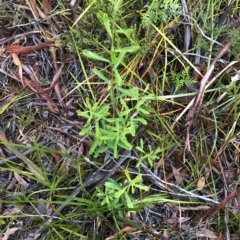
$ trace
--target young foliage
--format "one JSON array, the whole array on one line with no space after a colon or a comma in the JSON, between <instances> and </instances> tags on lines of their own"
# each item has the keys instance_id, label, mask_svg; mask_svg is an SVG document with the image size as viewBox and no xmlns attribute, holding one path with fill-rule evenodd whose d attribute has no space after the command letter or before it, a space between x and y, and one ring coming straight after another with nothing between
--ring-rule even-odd
<instances>
[{"instance_id":1,"label":"young foliage","mask_svg":"<svg viewBox=\"0 0 240 240\"><path fill-rule=\"evenodd\" d=\"M165 23L166 23L172 19L174 19L176 16L181 14L181 6L177 0L152 0L154 1L149 1L145 7L146 8L146 12L143 14L142 18L142 22L144 27L148 27L152 24L155 24L160 20Z\"/></svg>"},{"instance_id":2,"label":"young foliage","mask_svg":"<svg viewBox=\"0 0 240 240\"><path fill-rule=\"evenodd\" d=\"M113 7L112 15L106 12L100 11L97 12L97 18L105 30L111 41L111 47L106 46L104 55L86 49L81 52L85 57L104 63L108 63L110 68L107 72L108 74L94 67L92 72L107 84L108 84L110 103L99 103L92 101L92 102L87 98L84 104L86 110L84 111L77 110L77 115L88 120L80 133L80 135L89 137L92 142L92 145L90 149L90 154L94 154L94 157L98 157L102 153L108 150L113 151L114 158L118 158L118 152L120 148L131 150L132 146L126 137L130 135L134 136L139 125L148 123L145 118L149 113L145 108L146 97L141 98L137 87L126 86L121 71L125 65L125 61L129 61L131 54L139 52L140 46L132 40L130 45L126 45L125 39L130 39L130 29L119 28L120 24L116 24L116 16L122 13L121 8L122 0L110 1ZM131 108L124 100L129 97L137 100L136 105L131 104ZM124 34L125 37L118 37L118 34Z\"/></svg>"},{"instance_id":3,"label":"young foliage","mask_svg":"<svg viewBox=\"0 0 240 240\"><path fill-rule=\"evenodd\" d=\"M134 209L134 203L133 205L134 197L130 194L134 194L137 190L148 191L149 191L149 187L142 185L142 178L140 174L136 176L136 177L132 179L128 171L126 169L125 171L125 175L127 179L126 180L124 184L118 182L110 178L105 184L105 189L103 192L101 189L97 189L97 196L99 200L103 206L107 206L108 210L119 209L127 208L130 209Z\"/></svg>"},{"instance_id":4,"label":"young foliage","mask_svg":"<svg viewBox=\"0 0 240 240\"><path fill-rule=\"evenodd\" d=\"M86 135L90 137L93 143L90 149L90 154L94 154L94 157L98 157L102 153L108 150L112 150L115 158L118 158L118 149L123 148L131 151L132 146L126 137L129 135L135 136L136 130L140 124L146 124L146 120L141 117L136 117L140 113L147 115L149 114L148 111L143 109L142 106L145 102L145 100L139 101L135 107L131 108L128 107L123 98L118 99L121 105L122 111L116 110L116 117L111 117L110 108L110 104L105 104L100 107L97 103L91 104L88 98L86 100L85 107L87 107L87 111L77 111L78 116L85 117L87 121L84 127L80 133L82 136Z\"/></svg>"},{"instance_id":5,"label":"young foliage","mask_svg":"<svg viewBox=\"0 0 240 240\"><path fill-rule=\"evenodd\" d=\"M197 82L191 77L191 75L189 73L189 68L187 68L182 71L182 72L179 73L172 71L171 70L172 80L175 86L175 92L179 91L183 86L188 86L193 84Z\"/></svg>"}]
</instances>

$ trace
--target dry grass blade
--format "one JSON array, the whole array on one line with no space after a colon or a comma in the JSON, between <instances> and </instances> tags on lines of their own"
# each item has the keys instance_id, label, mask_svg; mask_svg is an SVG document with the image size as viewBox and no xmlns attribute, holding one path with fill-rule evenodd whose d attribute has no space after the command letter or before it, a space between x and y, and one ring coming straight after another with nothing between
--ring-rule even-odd
<instances>
[{"instance_id":1,"label":"dry grass blade","mask_svg":"<svg viewBox=\"0 0 240 240\"><path fill-rule=\"evenodd\" d=\"M34 163L25 156L20 152L13 146L11 145L5 135L1 130L0 133L0 139L5 146L10 150L20 159L27 165L30 171L33 175L35 177L40 181L45 181L44 174L42 174L42 170Z\"/></svg>"},{"instance_id":2,"label":"dry grass blade","mask_svg":"<svg viewBox=\"0 0 240 240\"><path fill-rule=\"evenodd\" d=\"M195 113L196 115L201 105L203 98L204 91L207 83L214 69L216 62L224 55L225 55L231 46L232 45L232 41L229 41L215 58L210 66L208 70L202 79L200 83L200 85L197 96L195 98L192 106L189 111L187 115L187 121L186 134L185 147L185 151L186 149L190 152L191 152L190 141L189 137L190 129L191 128Z\"/></svg>"}]
</instances>

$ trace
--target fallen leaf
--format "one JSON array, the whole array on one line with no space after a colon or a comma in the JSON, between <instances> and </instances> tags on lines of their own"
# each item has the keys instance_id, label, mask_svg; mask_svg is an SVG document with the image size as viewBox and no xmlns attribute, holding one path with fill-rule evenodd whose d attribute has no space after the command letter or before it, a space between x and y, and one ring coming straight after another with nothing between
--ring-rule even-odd
<instances>
[{"instance_id":1,"label":"fallen leaf","mask_svg":"<svg viewBox=\"0 0 240 240\"><path fill-rule=\"evenodd\" d=\"M15 178L21 186L25 189L27 189L28 185L28 184L18 173L14 172L14 176Z\"/></svg>"},{"instance_id":2,"label":"fallen leaf","mask_svg":"<svg viewBox=\"0 0 240 240\"><path fill-rule=\"evenodd\" d=\"M0 240L8 240L9 236L15 233L19 228L8 228L5 233L4 236L5 237L0 238Z\"/></svg>"},{"instance_id":3,"label":"fallen leaf","mask_svg":"<svg viewBox=\"0 0 240 240\"><path fill-rule=\"evenodd\" d=\"M13 61L16 66L18 66L18 69L19 77L21 81L23 88L24 86L23 77L22 64L19 58L16 53L12 53L12 55Z\"/></svg>"},{"instance_id":4,"label":"fallen leaf","mask_svg":"<svg viewBox=\"0 0 240 240\"><path fill-rule=\"evenodd\" d=\"M40 95L41 97L47 101L47 104L50 111L54 113L59 113L59 110L57 106L53 101L49 95L48 91L46 91L41 87L40 83L30 80L26 78L24 78L24 82L36 93ZM30 75L31 73L30 69L25 65L23 65L23 70Z\"/></svg>"},{"instance_id":5,"label":"fallen leaf","mask_svg":"<svg viewBox=\"0 0 240 240\"><path fill-rule=\"evenodd\" d=\"M20 152L14 146L10 144L4 133L1 130L0 133L0 140L3 142L0 142L2 144L3 144L11 151L20 159L27 165L30 171L39 181L43 181L45 182L44 174L42 174L42 170L34 163L24 155Z\"/></svg>"},{"instance_id":6,"label":"fallen leaf","mask_svg":"<svg viewBox=\"0 0 240 240\"><path fill-rule=\"evenodd\" d=\"M182 176L180 171L176 168L173 166L172 167L173 174L176 180L176 185L180 185L183 181L184 180L183 176Z\"/></svg>"},{"instance_id":7,"label":"fallen leaf","mask_svg":"<svg viewBox=\"0 0 240 240\"><path fill-rule=\"evenodd\" d=\"M52 10L52 7L49 1L50 0L42 0L43 10L45 15L49 14Z\"/></svg>"},{"instance_id":8,"label":"fallen leaf","mask_svg":"<svg viewBox=\"0 0 240 240\"><path fill-rule=\"evenodd\" d=\"M51 154L57 164L61 159L61 156L53 152Z\"/></svg>"},{"instance_id":9,"label":"fallen leaf","mask_svg":"<svg viewBox=\"0 0 240 240\"><path fill-rule=\"evenodd\" d=\"M57 106L53 101L49 99L47 102L47 105L50 111L54 113L59 113L59 110Z\"/></svg>"},{"instance_id":10,"label":"fallen leaf","mask_svg":"<svg viewBox=\"0 0 240 240\"><path fill-rule=\"evenodd\" d=\"M171 225L174 225L178 223L183 223L188 221L192 218L188 217L174 217L167 219L167 223Z\"/></svg>"},{"instance_id":11,"label":"fallen leaf","mask_svg":"<svg viewBox=\"0 0 240 240\"><path fill-rule=\"evenodd\" d=\"M218 237L216 233L205 228L205 229L200 230L202 231L197 232L197 237L201 238L204 237L213 239L217 239Z\"/></svg>"},{"instance_id":12,"label":"fallen leaf","mask_svg":"<svg viewBox=\"0 0 240 240\"><path fill-rule=\"evenodd\" d=\"M205 185L205 177L202 177L198 179L197 186L198 190L201 190Z\"/></svg>"},{"instance_id":13,"label":"fallen leaf","mask_svg":"<svg viewBox=\"0 0 240 240\"><path fill-rule=\"evenodd\" d=\"M12 53L12 55L13 61L16 66L20 66L21 64L21 62L16 53Z\"/></svg>"},{"instance_id":14,"label":"fallen leaf","mask_svg":"<svg viewBox=\"0 0 240 240\"><path fill-rule=\"evenodd\" d=\"M240 81L240 74L238 74L234 75L232 78L231 76L231 81L234 82L238 81L239 79Z\"/></svg>"},{"instance_id":15,"label":"fallen leaf","mask_svg":"<svg viewBox=\"0 0 240 240\"><path fill-rule=\"evenodd\" d=\"M225 208L226 204L234 198L237 192L235 187L235 189L231 192L233 193L230 194L223 200L217 205L210 208L203 216L200 222L203 220L209 219L209 218L213 217L216 213L220 211L220 210Z\"/></svg>"},{"instance_id":16,"label":"fallen leaf","mask_svg":"<svg viewBox=\"0 0 240 240\"><path fill-rule=\"evenodd\" d=\"M168 230L164 229L163 232L163 240L168 240L169 239L169 235Z\"/></svg>"},{"instance_id":17,"label":"fallen leaf","mask_svg":"<svg viewBox=\"0 0 240 240\"><path fill-rule=\"evenodd\" d=\"M17 207L13 207L13 208L8 209L4 211L3 215L5 216L10 215L14 215L20 212L21 210L21 209Z\"/></svg>"},{"instance_id":18,"label":"fallen leaf","mask_svg":"<svg viewBox=\"0 0 240 240\"><path fill-rule=\"evenodd\" d=\"M25 47L18 45L11 45L6 47L6 52L9 52L23 54L28 54L33 52L36 51L40 50L44 48L49 47L53 45L53 42L51 41L47 41L41 44L30 46Z\"/></svg>"},{"instance_id":19,"label":"fallen leaf","mask_svg":"<svg viewBox=\"0 0 240 240\"><path fill-rule=\"evenodd\" d=\"M216 240L223 240L223 236L222 233L220 233Z\"/></svg>"},{"instance_id":20,"label":"fallen leaf","mask_svg":"<svg viewBox=\"0 0 240 240\"><path fill-rule=\"evenodd\" d=\"M120 232L106 238L104 239L107 240L116 239L117 237L120 233L121 232L122 233L126 232L130 232L137 231L137 229L130 226L129 226L122 228L120 231Z\"/></svg>"},{"instance_id":21,"label":"fallen leaf","mask_svg":"<svg viewBox=\"0 0 240 240\"><path fill-rule=\"evenodd\" d=\"M218 163L218 161L216 159L212 158L209 159L207 156L201 156L200 158L200 162L203 164L207 164L209 161L211 165L214 165Z\"/></svg>"}]
</instances>

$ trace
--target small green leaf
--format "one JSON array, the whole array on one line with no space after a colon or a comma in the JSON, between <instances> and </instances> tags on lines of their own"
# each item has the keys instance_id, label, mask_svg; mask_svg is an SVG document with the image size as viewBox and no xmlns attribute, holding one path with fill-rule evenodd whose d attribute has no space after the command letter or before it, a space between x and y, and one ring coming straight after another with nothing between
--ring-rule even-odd
<instances>
[{"instance_id":1,"label":"small green leaf","mask_svg":"<svg viewBox=\"0 0 240 240\"><path fill-rule=\"evenodd\" d=\"M99 121L96 121L95 124L95 134L96 138L100 138L101 136L101 132L99 126Z\"/></svg>"},{"instance_id":2,"label":"small green leaf","mask_svg":"<svg viewBox=\"0 0 240 240\"><path fill-rule=\"evenodd\" d=\"M135 136L136 132L134 121L131 119L130 120L130 127L132 136Z\"/></svg>"},{"instance_id":3,"label":"small green leaf","mask_svg":"<svg viewBox=\"0 0 240 240\"><path fill-rule=\"evenodd\" d=\"M92 59L101 61L106 62L110 63L108 62L111 62L107 59L103 57L102 57L99 55L91 51L84 49L86 50L82 50L84 51L82 52L84 56L85 56Z\"/></svg>"},{"instance_id":4,"label":"small green leaf","mask_svg":"<svg viewBox=\"0 0 240 240\"><path fill-rule=\"evenodd\" d=\"M135 188L137 188L145 191L149 191L151 189L148 187L143 185L137 184L135 184Z\"/></svg>"},{"instance_id":5,"label":"small green leaf","mask_svg":"<svg viewBox=\"0 0 240 240\"><path fill-rule=\"evenodd\" d=\"M108 181L104 184L106 188L111 189L117 189L118 191L119 187L118 184L116 182L112 182Z\"/></svg>"},{"instance_id":6,"label":"small green leaf","mask_svg":"<svg viewBox=\"0 0 240 240\"><path fill-rule=\"evenodd\" d=\"M110 123L114 123L119 120L116 118L106 118L106 121Z\"/></svg>"},{"instance_id":7,"label":"small green leaf","mask_svg":"<svg viewBox=\"0 0 240 240\"><path fill-rule=\"evenodd\" d=\"M78 110L77 111L77 115L82 117L89 118L90 117L89 112L90 111L83 111L85 112Z\"/></svg>"},{"instance_id":8,"label":"small green leaf","mask_svg":"<svg viewBox=\"0 0 240 240\"><path fill-rule=\"evenodd\" d=\"M132 201L126 191L124 194L124 197L126 201L127 207L131 209L134 208Z\"/></svg>"},{"instance_id":9,"label":"small green leaf","mask_svg":"<svg viewBox=\"0 0 240 240\"><path fill-rule=\"evenodd\" d=\"M111 50L111 62L114 66L117 61L117 57L116 54L114 50L114 48L112 45Z\"/></svg>"},{"instance_id":10,"label":"small green leaf","mask_svg":"<svg viewBox=\"0 0 240 240\"><path fill-rule=\"evenodd\" d=\"M138 111L146 115L149 115L149 112L146 110L142 108L138 108Z\"/></svg>"},{"instance_id":11,"label":"small green leaf","mask_svg":"<svg viewBox=\"0 0 240 240\"><path fill-rule=\"evenodd\" d=\"M124 89L119 87L115 88L126 96L128 96L132 98L138 98L139 92L139 91L138 87L132 87L129 89Z\"/></svg>"},{"instance_id":12,"label":"small green leaf","mask_svg":"<svg viewBox=\"0 0 240 240\"><path fill-rule=\"evenodd\" d=\"M90 149L89 154L92 154L95 150L100 144L98 143L101 142L97 139L95 139Z\"/></svg>"},{"instance_id":13,"label":"small green leaf","mask_svg":"<svg viewBox=\"0 0 240 240\"><path fill-rule=\"evenodd\" d=\"M132 45L134 46L124 47L126 48L115 49L115 52L129 52L130 53L135 52L140 49L140 46L136 45Z\"/></svg>"},{"instance_id":14,"label":"small green leaf","mask_svg":"<svg viewBox=\"0 0 240 240\"><path fill-rule=\"evenodd\" d=\"M97 16L100 21L104 26L108 34L111 38L113 38L112 31L111 32L111 27L110 20L107 14L105 13L99 13L101 12L97 13Z\"/></svg>"},{"instance_id":15,"label":"small green leaf","mask_svg":"<svg viewBox=\"0 0 240 240\"><path fill-rule=\"evenodd\" d=\"M147 123L147 121L145 119L141 118L134 118L133 121L136 122L140 122L144 125L148 124Z\"/></svg>"},{"instance_id":16,"label":"small green leaf","mask_svg":"<svg viewBox=\"0 0 240 240\"><path fill-rule=\"evenodd\" d=\"M118 10L119 12L120 6L121 5L123 0L118 0L114 1L114 12L116 13Z\"/></svg>"},{"instance_id":17,"label":"small green leaf","mask_svg":"<svg viewBox=\"0 0 240 240\"><path fill-rule=\"evenodd\" d=\"M114 69L114 74L117 86L120 86L118 87L122 86L123 80L122 82L122 78L117 69Z\"/></svg>"},{"instance_id":18,"label":"small green leaf","mask_svg":"<svg viewBox=\"0 0 240 240\"><path fill-rule=\"evenodd\" d=\"M94 111L94 116L98 118L101 118L109 116L110 112L109 114L109 108L110 108L109 104L105 104L97 108L95 112Z\"/></svg>"},{"instance_id":19,"label":"small green leaf","mask_svg":"<svg viewBox=\"0 0 240 240\"><path fill-rule=\"evenodd\" d=\"M122 195L123 195L127 188L127 187L128 186L124 187L117 192L116 192L115 196L116 198L120 198L121 196Z\"/></svg>"},{"instance_id":20,"label":"small green leaf","mask_svg":"<svg viewBox=\"0 0 240 240\"><path fill-rule=\"evenodd\" d=\"M124 138L120 140L119 139L118 145L123 148L127 150L131 150L132 148L132 146L128 141L126 137Z\"/></svg>"},{"instance_id":21,"label":"small green leaf","mask_svg":"<svg viewBox=\"0 0 240 240\"><path fill-rule=\"evenodd\" d=\"M124 58L125 58L126 52L121 52L117 58L116 59L114 63L114 69L115 69L119 66L120 62L121 64Z\"/></svg>"},{"instance_id":22,"label":"small green leaf","mask_svg":"<svg viewBox=\"0 0 240 240\"><path fill-rule=\"evenodd\" d=\"M118 138L119 137L117 137L114 144L114 150L113 148L114 152L114 158L117 159L118 157L118 140L119 142Z\"/></svg>"},{"instance_id":23,"label":"small green leaf","mask_svg":"<svg viewBox=\"0 0 240 240\"><path fill-rule=\"evenodd\" d=\"M85 127L87 128L83 128L80 132L79 135L82 136L83 136L90 133L91 130L90 127Z\"/></svg>"},{"instance_id":24,"label":"small green leaf","mask_svg":"<svg viewBox=\"0 0 240 240\"><path fill-rule=\"evenodd\" d=\"M112 83L110 82L112 81L108 79L102 72L95 68L92 69L94 70L92 70L94 74L104 81L108 84Z\"/></svg>"},{"instance_id":25,"label":"small green leaf","mask_svg":"<svg viewBox=\"0 0 240 240\"><path fill-rule=\"evenodd\" d=\"M131 181L131 178L128 170L126 170L128 169L124 170L125 175L128 181Z\"/></svg>"},{"instance_id":26,"label":"small green leaf","mask_svg":"<svg viewBox=\"0 0 240 240\"><path fill-rule=\"evenodd\" d=\"M126 103L124 99L122 98L120 98L120 102L122 106L126 109L130 109L129 108Z\"/></svg>"},{"instance_id":27,"label":"small green leaf","mask_svg":"<svg viewBox=\"0 0 240 240\"><path fill-rule=\"evenodd\" d=\"M128 28L130 29L120 29L116 30L117 33L126 34L124 35L128 36L135 32L136 31L132 28Z\"/></svg>"}]
</instances>

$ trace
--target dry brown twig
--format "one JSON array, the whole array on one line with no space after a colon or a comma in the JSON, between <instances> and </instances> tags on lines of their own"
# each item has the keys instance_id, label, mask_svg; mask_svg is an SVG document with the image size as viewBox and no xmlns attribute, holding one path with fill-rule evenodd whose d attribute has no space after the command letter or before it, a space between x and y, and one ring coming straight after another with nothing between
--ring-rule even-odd
<instances>
[{"instance_id":1,"label":"dry brown twig","mask_svg":"<svg viewBox=\"0 0 240 240\"><path fill-rule=\"evenodd\" d=\"M192 154L191 149L189 135L190 131L193 121L194 115L196 116L201 106L204 95L204 91L208 81L214 69L216 62L224 55L225 55L231 46L232 44L232 40L230 40L222 49L219 53L215 58L207 71L201 81L197 96L195 98L193 104L189 110L188 115L187 113L187 118L186 135L185 142L184 157L187 149Z\"/></svg>"}]
</instances>

